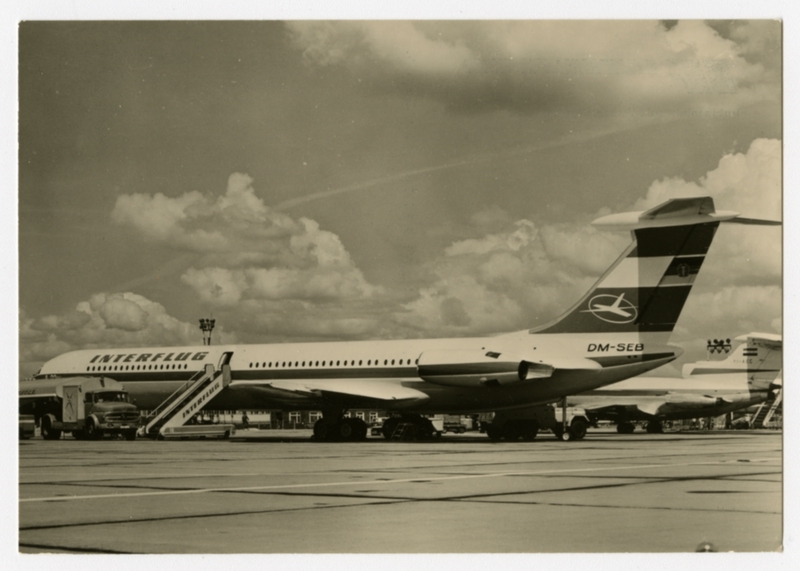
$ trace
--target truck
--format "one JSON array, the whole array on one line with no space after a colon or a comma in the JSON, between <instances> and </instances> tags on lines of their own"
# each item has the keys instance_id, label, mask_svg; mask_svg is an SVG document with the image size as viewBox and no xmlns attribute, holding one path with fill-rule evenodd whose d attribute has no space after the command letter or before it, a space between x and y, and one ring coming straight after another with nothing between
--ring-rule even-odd
<instances>
[{"instance_id":1,"label":"truck","mask_svg":"<svg viewBox=\"0 0 800 571\"><path fill-rule=\"evenodd\" d=\"M466 426L462 422L462 417L459 415L454 415L445 414L443 417L443 427L442 432L449 432L456 433L460 434L466 432Z\"/></svg>"},{"instance_id":2,"label":"truck","mask_svg":"<svg viewBox=\"0 0 800 571\"><path fill-rule=\"evenodd\" d=\"M579 440L584 437L591 422L584 409L577 407L563 407L553 404L542 405L488 413L482 413L479 418L481 432L485 432L491 440L534 440L540 430L549 430L559 439L564 441Z\"/></svg>"},{"instance_id":3,"label":"truck","mask_svg":"<svg viewBox=\"0 0 800 571\"><path fill-rule=\"evenodd\" d=\"M44 439L51 440L59 439L63 432L71 432L76 439L98 439L107 434L123 436L127 440L135 439L140 415L137 407L131 401L127 392L120 383L109 377L89 377L50 378L21 381L19 388L19 415L33 415L35 423Z\"/></svg>"}]
</instances>

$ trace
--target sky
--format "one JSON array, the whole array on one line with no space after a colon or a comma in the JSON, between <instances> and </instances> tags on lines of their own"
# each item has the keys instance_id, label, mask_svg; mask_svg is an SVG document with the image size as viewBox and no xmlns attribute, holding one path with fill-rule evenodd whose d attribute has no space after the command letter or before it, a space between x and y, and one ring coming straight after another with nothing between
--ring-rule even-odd
<instances>
[{"instance_id":1,"label":"sky","mask_svg":"<svg viewBox=\"0 0 800 571\"><path fill-rule=\"evenodd\" d=\"M69 350L102 347L201 344L199 317L216 319L213 344L477 336L527 329L557 316L581 296L629 243L629 234L596 231L589 222L607 213L649 208L675 196L711 195L720 210L735 210L746 216L782 220L782 28L777 20L471 21L312 21L24 22L19 26L18 131L19 377L31 376L48 359ZM705 358L705 340L752 332L782 333L782 228L722 225L672 338L688 352L680 362Z\"/></svg>"}]
</instances>

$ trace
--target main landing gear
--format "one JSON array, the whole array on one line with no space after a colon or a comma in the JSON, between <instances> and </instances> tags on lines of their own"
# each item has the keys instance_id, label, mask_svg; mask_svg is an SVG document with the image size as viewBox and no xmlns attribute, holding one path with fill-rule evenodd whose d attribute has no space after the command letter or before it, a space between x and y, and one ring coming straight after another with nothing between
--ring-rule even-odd
<instances>
[{"instance_id":1,"label":"main landing gear","mask_svg":"<svg viewBox=\"0 0 800 571\"><path fill-rule=\"evenodd\" d=\"M514 441L518 440L531 441L535 439L538 433L539 427L538 421L534 419L511 419L502 424L496 423L492 423L487 426L486 433L490 440L497 441L504 439L508 441Z\"/></svg>"},{"instance_id":2,"label":"main landing gear","mask_svg":"<svg viewBox=\"0 0 800 571\"><path fill-rule=\"evenodd\" d=\"M320 441L350 441L365 440L367 435L368 428L366 423L362 419L346 417L333 418L323 417L314 424L313 431L313 439Z\"/></svg>"},{"instance_id":3,"label":"main landing gear","mask_svg":"<svg viewBox=\"0 0 800 571\"><path fill-rule=\"evenodd\" d=\"M392 417L385 420L382 427L383 438L395 440L430 440L441 436L441 433L436 430L430 419L417 415L404 415L400 417Z\"/></svg>"},{"instance_id":4,"label":"main landing gear","mask_svg":"<svg viewBox=\"0 0 800 571\"><path fill-rule=\"evenodd\" d=\"M663 428L661 421L653 419L649 421L646 428L646 432L652 434L660 434L664 433Z\"/></svg>"},{"instance_id":5,"label":"main landing gear","mask_svg":"<svg viewBox=\"0 0 800 571\"><path fill-rule=\"evenodd\" d=\"M635 429L635 425L630 422L619 422L617 425L617 432L621 434L632 434Z\"/></svg>"}]
</instances>

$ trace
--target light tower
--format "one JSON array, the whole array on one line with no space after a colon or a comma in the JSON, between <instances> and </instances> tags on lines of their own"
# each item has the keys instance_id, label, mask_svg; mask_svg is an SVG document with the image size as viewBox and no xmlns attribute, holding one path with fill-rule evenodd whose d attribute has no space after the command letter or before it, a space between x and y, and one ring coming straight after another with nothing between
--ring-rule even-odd
<instances>
[{"instance_id":1,"label":"light tower","mask_svg":"<svg viewBox=\"0 0 800 571\"><path fill-rule=\"evenodd\" d=\"M211 345L211 335L215 325L215 320L211 318L208 319L202 318L199 320L200 324L200 328L203 333L203 344L209 346Z\"/></svg>"}]
</instances>

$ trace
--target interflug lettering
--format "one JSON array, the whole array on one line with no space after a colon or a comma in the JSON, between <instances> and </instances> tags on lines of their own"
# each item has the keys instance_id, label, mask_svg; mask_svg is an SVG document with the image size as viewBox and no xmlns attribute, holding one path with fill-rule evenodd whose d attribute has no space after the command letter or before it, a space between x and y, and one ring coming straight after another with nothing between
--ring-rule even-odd
<instances>
[{"instance_id":1,"label":"interflug lettering","mask_svg":"<svg viewBox=\"0 0 800 571\"><path fill-rule=\"evenodd\" d=\"M201 361L205 359L208 354L207 350L199 352L158 353L154 354L150 353L135 354L118 354L96 355L89 361L89 363L146 362L170 362L191 360L194 361Z\"/></svg>"}]
</instances>

